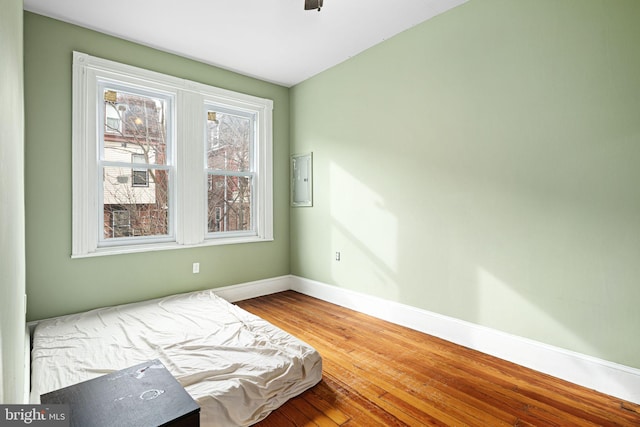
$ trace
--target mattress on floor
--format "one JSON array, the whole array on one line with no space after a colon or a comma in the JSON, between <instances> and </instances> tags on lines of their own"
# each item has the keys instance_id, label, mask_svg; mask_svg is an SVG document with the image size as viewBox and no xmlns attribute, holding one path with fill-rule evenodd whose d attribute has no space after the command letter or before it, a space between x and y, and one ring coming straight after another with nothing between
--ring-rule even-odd
<instances>
[{"instance_id":1,"label":"mattress on floor","mask_svg":"<svg viewBox=\"0 0 640 427\"><path fill-rule=\"evenodd\" d=\"M39 395L154 359L159 359L201 407L201 426L245 426L258 422L289 399L301 393L320 381L322 373L322 361L318 352L307 344L258 317L247 312L215 295L212 290L177 295L139 303L99 309L40 322L33 333L32 365L32 403L39 403Z\"/></svg>"}]
</instances>

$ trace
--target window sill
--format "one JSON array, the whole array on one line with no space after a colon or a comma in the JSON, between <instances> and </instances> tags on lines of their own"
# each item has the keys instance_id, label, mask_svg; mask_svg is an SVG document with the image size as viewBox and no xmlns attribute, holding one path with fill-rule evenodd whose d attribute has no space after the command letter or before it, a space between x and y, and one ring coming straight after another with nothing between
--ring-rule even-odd
<instances>
[{"instance_id":1,"label":"window sill","mask_svg":"<svg viewBox=\"0 0 640 427\"><path fill-rule=\"evenodd\" d=\"M142 244L126 246L103 247L95 249L95 252L84 254L71 255L72 259L88 258L101 256L116 255L151 252L168 250L189 249L213 246L217 246L235 244L250 243L269 242L274 240L273 238L267 239L254 236L248 237L239 237L219 239L208 239L201 243L188 245L179 244L174 242L147 244Z\"/></svg>"}]
</instances>

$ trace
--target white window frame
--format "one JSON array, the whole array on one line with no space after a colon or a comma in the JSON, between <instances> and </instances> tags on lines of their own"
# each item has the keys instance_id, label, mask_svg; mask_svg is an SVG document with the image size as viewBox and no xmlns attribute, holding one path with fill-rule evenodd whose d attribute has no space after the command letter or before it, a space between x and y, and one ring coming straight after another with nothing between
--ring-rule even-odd
<instances>
[{"instance_id":1,"label":"white window frame","mask_svg":"<svg viewBox=\"0 0 640 427\"><path fill-rule=\"evenodd\" d=\"M215 245L269 241L273 239L272 100L257 97L211 86L95 57L79 52L73 52L72 148L72 258ZM98 158L100 123L98 106L101 99L98 89L99 82L104 80L160 91L175 96L174 138L175 162L175 184L172 196L175 201L175 235L171 240L148 244L137 240L125 241L121 244L100 246L99 233L103 232L98 210L101 180L98 170ZM206 118L202 113L205 104L215 104L234 110L250 112L256 115L256 143L254 157L256 178L254 206L255 218L252 232L243 235L218 233L214 236L207 235L206 222L206 173L201 166L206 162L204 145Z\"/></svg>"},{"instance_id":2,"label":"white window frame","mask_svg":"<svg viewBox=\"0 0 640 427\"><path fill-rule=\"evenodd\" d=\"M257 157L254 149L256 144L250 144L250 166L248 171L227 171L211 169L207 167L205 158L205 176L207 180L211 176L251 176L251 197L253 200L260 195L255 195L255 189L260 177L256 172L257 168L255 162ZM203 113L206 115L208 111L214 110L220 113L227 114L236 114L251 121L254 125L250 131L250 141L256 138L255 132L257 121L254 112L237 109L229 109L228 106L205 102ZM250 230L225 231L221 232L207 232L206 239L215 239L224 238L227 236L245 236L254 234L255 222L259 216L256 207L257 203L252 203L250 215L252 226ZM209 143L208 137L204 139L205 150Z\"/></svg>"},{"instance_id":3,"label":"white window frame","mask_svg":"<svg viewBox=\"0 0 640 427\"><path fill-rule=\"evenodd\" d=\"M168 205L169 217L167 234L158 235L109 238L104 238L104 205L100 202L104 199L103 170L109 166L126 166L126 163L113 162L103 158L105 154L105 148L102 129L105 129L105 124L102 120L98 121L96 132L97 139L95 143L97 150L97 170L89 172L99 177L97 183L98 220L95 225L98 238L97 248L150 244L176 241L175 226L176 209L175 188L176 175L175 160L176 133L175 128L175 101L178 91L158 85L153 82L144 82L136 80L131 80L129 76L119 77L111 75L107 76L98 73L90 78L95 82L96 88L90 93L97 93L97 98L93 104L97 109L97 117L101 119L106 116L103 94L107 87L121 91L129 91L133 94L148 97L156 97L164 100L167 107L166 115L169 116L166 125L167 138L166 145L166 165L146 165L149 169L164 170L168 172L168 191L169 201ZM129 164L133 172L134 166L133 159ZM133 176L130 182L133 188Z\"/></svg>"}]
</instances>

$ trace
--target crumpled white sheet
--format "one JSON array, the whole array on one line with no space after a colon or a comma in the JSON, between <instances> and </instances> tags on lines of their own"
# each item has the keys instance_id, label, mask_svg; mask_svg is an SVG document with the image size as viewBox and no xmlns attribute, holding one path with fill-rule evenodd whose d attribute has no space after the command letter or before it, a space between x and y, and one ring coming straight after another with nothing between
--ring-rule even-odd
<instances>
[{"instance_id":1,"label":"crumpled white sheet","mask_svg":"<svg viewBox=\"0 0 640 427\"><path fill-rule=\"evenodd\" d=\"M34 331L32 355L32 403L39 403L39 395L153 359L159 359L201 407L201 426L247 426L262 420L272 411L320 381L322 374L322 360L318 352L307 344L258 317L251 314L215 295L212 290L177 295L149 301L99 309L40 322Z\"/></svg>"}]
</instances>

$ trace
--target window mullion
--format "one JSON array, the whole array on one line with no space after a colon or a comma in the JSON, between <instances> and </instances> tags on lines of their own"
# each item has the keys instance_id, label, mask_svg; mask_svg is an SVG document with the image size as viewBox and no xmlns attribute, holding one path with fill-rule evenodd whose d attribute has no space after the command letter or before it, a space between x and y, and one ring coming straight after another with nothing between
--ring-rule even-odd
<instances>
[{"instance_id":1,"label":"window mullion","mask_svg":"<svg viewBox=\"0 0 640 427\"><path fill-rule=\"evenodd\" d=\"M256 214L257 222L256 226L262 238L269 240L273 239L273 175L272 171L273 159L272 134L273 130L272 125L272 113L273 105L270 101L258 114L255 132L255 137L262 141L266 141L266 143L258 144L254 159L256 163L257 174L254 184L256 187Z\"/></svg>"},{"instance_id":2,"label":"window mullion","mask_svg":"<svg viewBox=\"0 0 640 427\"><path fill-rule=\"evenodd\" d=\"M77 107L73 109L72 125L73 139L72 171L73 179L72 195L73 205L72 256L78 256L95 251L97 244L97 236L94 231L97 226L97 219L95 213L97 209L98 199L97 191L99 183L98 184L97 166L94 160L97 156L97 149L95 141L98 114L95 109L97 92L95 73L90 69L85 68L82 62L74 60L73 73L73 104ZM74 58L78 55L74 54Z\"/></svg>"},{"instance_id":3,"label":"window mullion","mask_svg":"<svg viewBox=\"0 0 640 427\"><path fill-rule=\"evenodd\" d=\"M205 124L202 114L202 96L192 92L179 92L177 106L177 122L178 134L177 148L178 182L178 233L177 238L179 244L190 245L201 243L204 239L205 209L204 199L205 189L205 183L202 177L202 168L194 165L204 165L204 149L202 141Z\"/></svg>"}]
</instances>

